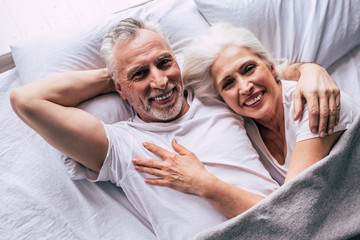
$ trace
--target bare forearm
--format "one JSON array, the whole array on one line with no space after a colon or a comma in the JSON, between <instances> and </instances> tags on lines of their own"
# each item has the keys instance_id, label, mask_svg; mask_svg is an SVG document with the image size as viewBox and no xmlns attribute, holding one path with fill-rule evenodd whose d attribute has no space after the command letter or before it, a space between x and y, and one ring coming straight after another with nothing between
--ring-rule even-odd
<instances>
[{"instance_id":1,"label":"bare forearm","mask_svg":"<svg viewBox=\"0 0 360 240\"><path fill-rule=\"evenodd\" d=\"M44 78L15 90L14 92L19 96L28 100L45 100L64 106L75 106L82 102L95 96L113 91L112 81L106 70L108 69L96 69L98 70L78 71L55 74Z\"/></svg>"},{"instance_id":2,"label":"bare forearm","mask_svg":"<svg viewBox=\"0 0 360 240\"><path fill-rule=\"evenodd\" d=\"M203 181L204 185L202 189L198 194L200 196L204 198L218 210L228 218L234 217L244 212L262 200L263 198L238 187L226 183L220 180L213 175L209 174L206 181Z\"/></svg>"},{"instance_id":3,"label":"bare forearm","mask_svg":"<svg viewBox=\"0 0 360 240\"><path fill-rule=\"evenodd\" d=\"M107 73L106 68L97 70L72 72L58 74L45 78L12 91L10 97L11 104L14 110L23 121L40 135L51 145L68 156L79 162L90 169L99 172L106 155L108 144L104 128L101 122L93 116L86 112L74 107L81 102L94 96L112 91L111 80Z\"/></svg>"},{"instance_id":4,"label":"bare forearm","mask_svg":"<svg viewBox=\"0 0 360 240\"><path fill-rule=\"evenodd\" d=\"M283 69L282 74L284 79L289 80L298 81L300 77L301 73L300 69L303 64L304 63L296 63L289 65Z\"/></svg>"}]
</instances>

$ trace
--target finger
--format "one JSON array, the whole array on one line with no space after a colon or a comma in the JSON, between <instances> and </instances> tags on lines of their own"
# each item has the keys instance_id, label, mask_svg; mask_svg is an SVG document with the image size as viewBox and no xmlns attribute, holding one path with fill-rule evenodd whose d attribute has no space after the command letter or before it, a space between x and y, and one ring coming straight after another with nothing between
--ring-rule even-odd
<instances>
[{"instance_id":1,"label":"finger","mask_svg":"<svg viewBox=\"0 0 360 240\"><path fill-rule=\"evenodd\" d=\"M179 154L182 155L186 155L190 153L193 153L191 152L183 146L179 144L176 140L177 139L173 139L172 142L172 146L175 151Z\"/></svg>"},{"instance_id":2,"label":"finger","mask_svg":"<svg viewBox=\"0 0 360 240\"><path fill-rule=\"evenodd\" d=\"M318 133L320 113L319 108L319 102L318 98L314 95L309 96L308 95L306 99L308 107L309 119L309 127L312 133L316 134L317 133Z\"/></svg>"},{"instance_id":3,"label":"finger","mask_svg":"<svg viewBox=\"0 0 360 240\"><path fill-rule=\"evenodd\" d=\"M336 101L335 99L336 105L335 104L336 111L335 122L335 126L338 125L340 116L340 112L341 108L340 99L341 95L340 97L340 91L339 91L336 97Z\"/></svg>"},{"instance_id":4,"label":"finger","mask_svg":"<svg viewBox=\"0 0 360 240\"><path fill-rule=\"evenodd\" d=\"M318 133L320 137L325 137L327 130L328 125L329 109L329 99L327 94L320 96L320 100L319 98L320 104L320 113L319 128Z\"/></svg>"},{"instance_id":5,"label":"finger","mask_svg":"<svg viewBox=\"0 0 360 240\"><path fill-rule=\"evenodd\" d=\"M161 169L150 168L142 166L135 165L135 169L140 172L149 174L159 177L163 177L164 175L163 171L159 170Z\"/></svg>"},{"instance_id":6,"label":"finger","mask_svg":"<svg viewBox=\"0 0 360 240\"><path fill-rule=\"evenodd\" d=\"M149 168L154 168L161 169L162 167L162 162L155 160L151 159L135 158L132 160L135 165L148 167Z\"/></svg>"},{"instance_id":7,"label":"finger","mask_svg":"<svg viewBox=\"0 0 360 240\"><path fill-rule=\"evenodd\" d=\"M170 185L169 181L162 178L149 178L145 179L145 181L147 184L160 186L169 187L170 187Z\"/></svg>"},{"instance_id":8,"label":"finger","mask_svg":"<svg viewBox=\"0 0 360 240\"><path fill-rule=\"evenodd\" d=\"M334 129L336 118L336 112L337 114L336 107L336 103L335 96L330 96L329 99L329 114L328 121L327 132L328 134L332 134Z\"/></svg>"},{"instance_id":9,"label":"finger","mask_svg":"<svg viewBox=\"0 0 360 240\"><path fill-rule=\"evenodd\" d=\"M301 94L296 91L293 96L294 102L294 121L298 120L300 117L302 113L303 109L303 98L302 100Z\"/></svg>"},{"instance_id":10,"label":"finger","mask_svg":"<svg viewBox=\"0 0 360 240\"><path fill-rule=\"evenodd\" d=\"M145 143L142 143L145 148L155 154L159 156L163 159L169 157L173 155L174 154L170 152L152 143L147 142L143 142Z\"/></svg>"}]
</instances>

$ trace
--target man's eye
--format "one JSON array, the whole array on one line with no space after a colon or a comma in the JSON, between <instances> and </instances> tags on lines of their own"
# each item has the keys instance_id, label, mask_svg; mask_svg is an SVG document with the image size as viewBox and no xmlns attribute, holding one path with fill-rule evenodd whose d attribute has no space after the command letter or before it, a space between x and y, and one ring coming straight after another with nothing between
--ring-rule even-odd
<instances>
[{"instance_id":1,"label":"man's eye","mask_svg":"<svg viewBox=\"0 0 360 240\"><path fill-rule=\"evenodd\" d=\"M146 70L141 70L143 71L139 71L134 74L133 73L132 79L135 80L140 80L144 78L146 76L147 72Z\"/></svg>"},{"instance_id":2,"label":"man's eye","mask_svg":"<svg viewBox=\"0 0 360 240\"><path fill-rule=\"evenodd\" d=\"M235 81L234 79L229 79L225 81L222 86L222 90L228 90L234 85Z\"/></svg>"},{"instance_id":3,"label":"man's eye","mask_svg":"<svg viewBox=\"0 0 360 240\"><path fill-rule=\"evenodd\" d=\"M160 61L158 65L159 68L166 68L170 66L172 62L172 60L170 59L164 59Z\"/></svg>"}]
</instances>

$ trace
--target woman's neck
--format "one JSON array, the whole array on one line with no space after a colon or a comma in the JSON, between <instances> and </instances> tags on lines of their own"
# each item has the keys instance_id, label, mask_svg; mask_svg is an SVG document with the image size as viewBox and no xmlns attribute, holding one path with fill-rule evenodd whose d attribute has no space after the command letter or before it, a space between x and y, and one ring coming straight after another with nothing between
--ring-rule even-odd
<instances>
[{"instance_id":1,"label":"woman's neck","mask_svg":"<svg viewBox=\"0 0 360 240\"><path fill-rule=\"evenodd\" d=\"M286 141L285 137L284 114L284 109L282 101L282 87L279 83L279 90L278 95L274 104L275 108L268 114L263 118L259 119L254 119L255 122L259 130L261 136L266 146L270 152L277 161L281 164L285 164L286 152Z\"/></svg>"}]
</instances>

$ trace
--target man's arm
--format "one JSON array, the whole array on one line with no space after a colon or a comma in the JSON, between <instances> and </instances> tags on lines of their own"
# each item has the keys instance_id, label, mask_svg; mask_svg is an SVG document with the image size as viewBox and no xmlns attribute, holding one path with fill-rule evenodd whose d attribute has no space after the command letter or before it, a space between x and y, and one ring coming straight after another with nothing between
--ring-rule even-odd
<instances>
[{"instance_id":1,"label":"man's arm","mask_svg":"<svg viewBox=\"0 0 360 240\"><path fill-rule=\"evenodd\" d=\"M10 96L11 105L18 116L29 126L44 138L47 142L60 151L94 171L99 172L106 156L108 144L104 127L100 121L88 113L75 107L80 103L95 96L113 91L114 89L111 78L108 74L107 69L71 72L56 74L37 81L13 90Z\"/></svg>"},{"instance_id":2,"label":"man's arm","mask_svg":"<svg viewBox=\"0 0 360 240\"><path fill-rule=\"evenodd\" d=\"M307 102L309 113L309 124L310 130L314 133L318 133L322 137L333 132L334 126L338 124L340 111L340 90L333 79L332 79L324 68L314 63L298 63L287 66L283 71L283 79L299 81L297 87L294 93L294 120L299 119L303 110L304 102L305 100Z\"/></svg>"}]
</instances>

